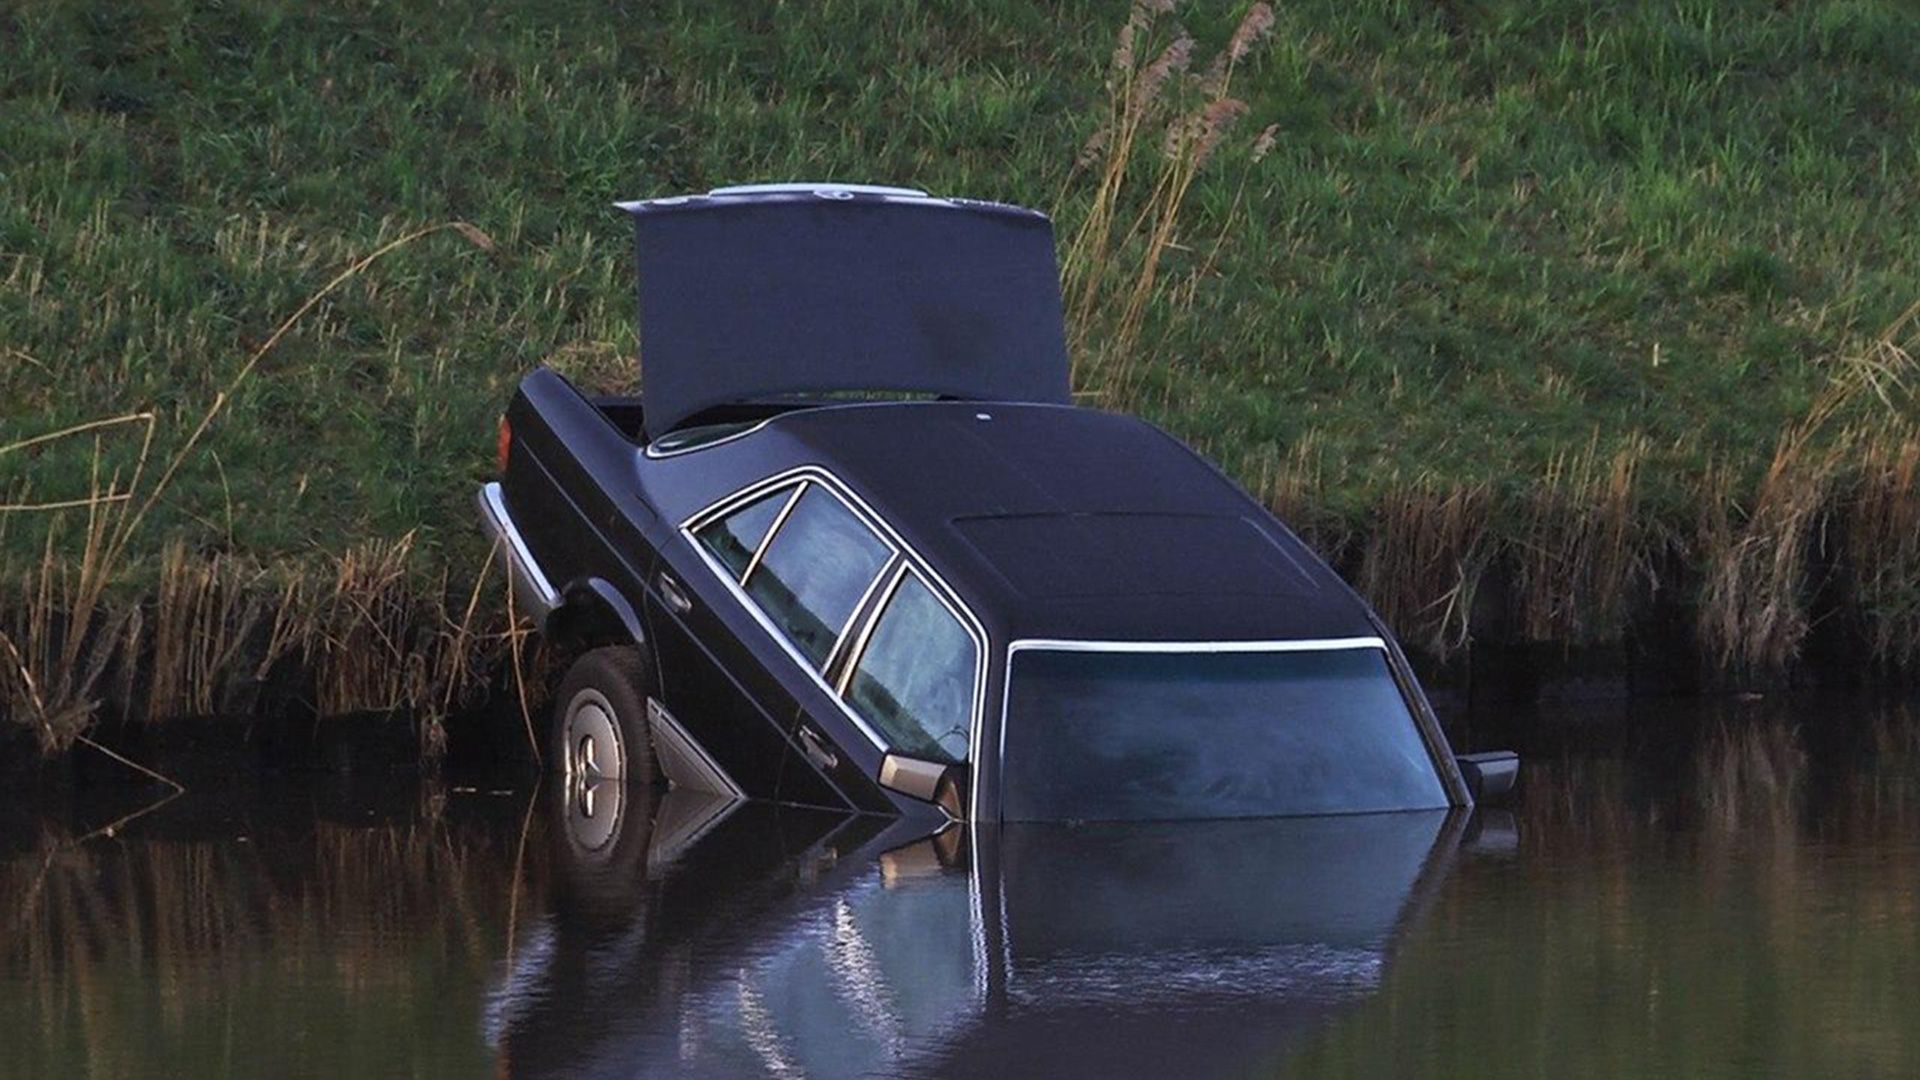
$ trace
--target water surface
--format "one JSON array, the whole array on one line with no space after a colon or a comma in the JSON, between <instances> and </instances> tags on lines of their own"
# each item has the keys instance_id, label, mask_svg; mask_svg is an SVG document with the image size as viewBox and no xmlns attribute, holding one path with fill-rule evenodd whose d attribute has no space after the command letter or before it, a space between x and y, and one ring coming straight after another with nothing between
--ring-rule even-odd
<instances>
[{"instance_id":1,"label":"water surface","mask_svg":"<svg viewBox=\"0 0 1920 1080\"><path fill-rule=\"evenodd\" d=\"M0 830L0 1076L850 1076L1173 1075L1192 1076L1916 1076L1920 1066L1920 717L1901 708L1799 700L1604 723L1533 751L1522 799L1512 810L1136 826L1031 826L915 837L889 821L641 791L597 790L589 803L532 785L284 780L188 794L149 811L139 791L90 790L70 802L7 811Z\"/></svg>"}]
</instances>

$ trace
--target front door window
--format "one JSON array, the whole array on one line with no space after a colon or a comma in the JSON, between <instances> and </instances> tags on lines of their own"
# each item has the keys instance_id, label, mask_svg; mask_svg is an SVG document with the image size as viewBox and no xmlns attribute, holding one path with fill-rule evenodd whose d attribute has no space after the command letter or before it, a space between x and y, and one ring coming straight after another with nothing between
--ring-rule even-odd
<instances>
[{"instance_id":1,"label":"front door window","mask_svg":"<svg viewBox=\"0 0 1920 1080\"><path fill-rule=\"evenodd\" d=\"M886 737L892 748L909 756L944 762L963 762L968 758L973 691L977 661L976 644L956 617L914 573L905 573L889 599L850 674L845 695L852 706Z\"/></svg>"}]
</instances>

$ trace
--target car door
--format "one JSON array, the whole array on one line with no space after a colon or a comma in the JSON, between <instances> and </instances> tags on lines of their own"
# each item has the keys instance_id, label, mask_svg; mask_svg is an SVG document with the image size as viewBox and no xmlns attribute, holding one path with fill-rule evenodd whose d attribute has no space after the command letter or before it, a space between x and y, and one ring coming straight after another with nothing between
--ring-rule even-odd
<instances>
[{"instance_id":1,"label":"car door","mask_svg":"<svg viewBox=\"0 0 1920 1080\"><path fill-rule=\"evenodd\" d=\"M762 491L749 491L687 529L688 549L701 564L659 581L658 593L672 658L663 653L664 681L676 712L687 709L687 728L704 727L715 757L740 760L759 790L770 786L780 801L876 809L860 783L833 783L827 770L789 767L798 737L809 740L797 750L812 757L822 756L818 730L795 721L804 708L831 693L823 677L857 611L897 556L895 550L836 494L817 481L803 480ZM718 700L730 718L696 719L691 710L709 708ZM779 738L777 746L762 734L769 729Z\"/></svg>"},{"instance_id":2,"label":"car door","mask_svg":"<svg viewBox=\"0 0 1920 1080\"><path fill-rule=\"evenodd\" d=\"M794 704L760 657L747 647L741 636L765 633L741 603L738 588L715 571L738 574L764 541L795 490L788 486L742 502L716 517L704 539L682 533L666 545L648 591L648 616L660 662L661 696L667 715L745 796L767 799L787 798L780 787L782 766L791 749L787 729ZM795 783L792 795L798 801L826 805L844 805L829 786ZM736 565L715 567L701 547L720 545Z\"/></svg>"}]
</instances>

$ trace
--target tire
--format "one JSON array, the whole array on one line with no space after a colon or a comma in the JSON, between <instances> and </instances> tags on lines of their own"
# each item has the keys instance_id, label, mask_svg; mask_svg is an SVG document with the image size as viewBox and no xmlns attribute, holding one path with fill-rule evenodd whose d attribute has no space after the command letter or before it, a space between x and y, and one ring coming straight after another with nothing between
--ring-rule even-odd
<instances>
[{"instance_id":1,"label":"tire","mask_svg":"<svg viewBox=\"0 0 1920 1080\"><path fill-rule=\"evenodd\" d=\"M622 780L630 787L652 787L659 777L651 746L646 700L654 685L653 670L646 655L632 647L611 646L593 649L580 656L569 668L556 699L549 740L548 768L564 777L568 783Z\"/></svg>"}]
</instances>

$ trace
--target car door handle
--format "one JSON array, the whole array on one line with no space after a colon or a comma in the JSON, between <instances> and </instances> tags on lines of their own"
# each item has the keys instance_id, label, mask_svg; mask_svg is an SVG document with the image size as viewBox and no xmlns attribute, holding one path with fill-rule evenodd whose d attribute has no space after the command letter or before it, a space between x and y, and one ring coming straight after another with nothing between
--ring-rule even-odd
<instances>
[{"instance_id":1,"label":"car door handle","mask_svg":"<svg viewBox=\"0 0 1920 1080\"><path fill-rule=\"evenodd\" d=\"M656 576L657 586L667 607L675 614L685 614L692 609L693 603L680 584L669 574L662 572Z\"/></svg>"},{"instance_id":2,"label":"car door handle","mask_svg":"<svg viewBox=\"0 0 1920 1080\"><path fill-rule=\"evenodd\" d=\"M824 745L825 738L803 723L798 730L803 752L814 765L823 770L831 770L838 766L840 758Z\"/></svg>"}]
</instances>

